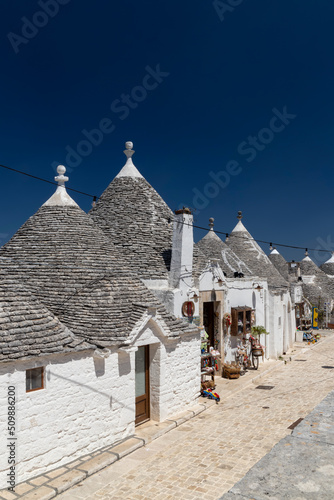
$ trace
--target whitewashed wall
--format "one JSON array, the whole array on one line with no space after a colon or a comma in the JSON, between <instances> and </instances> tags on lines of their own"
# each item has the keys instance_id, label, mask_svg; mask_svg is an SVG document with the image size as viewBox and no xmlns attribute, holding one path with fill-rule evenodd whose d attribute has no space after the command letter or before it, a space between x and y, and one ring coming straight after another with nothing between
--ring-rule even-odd
<instances>
[{"instance_id":1,"label":"whitewashed wall","mask_svg":"<svg viewBox=\"0 0 334 500\"><path fill-rule=\"evenodd\" d=\"M231 309L237 307L249 307L255 310L256 320L256 324L265 326L265 293L267 286L267 281L255 281L242 278L240 279L227 279L227 288L225 306L225 312L231 313ZM225 338L225 361L230 362L235 360L235 355L237 348L237 344L241 337L231 336L229 333ZM254 288L254 283L258 284L263 288L259 291ZM261 342L264 343L264 335Z\"/></svg>"},{"instance_id":2,"label":"whitewashed wall","mask_svg":"<svg viewBox=\"0 0 334 500\"><path fill-rule=\"evenodd\" d=\"M294 333L296 328L294 310L292 307L290 293L276 293L278 294L269 293L269 308L270 314L269 323L270 333L268 341L269 343L269 356L272 358L276 358L284 353L292 346L294 339Z\"/></svg>"},{"instance_id":3,"label":"whitewashed wall","mask_svg":"<svg viewBox=\"0 0 334 500\"><path fill-rule=\"evenodd\" d=\"M128 352L113 350L108 358L104 359L93 358L92 351L70 355L55 355L42 358L1 365L0 370L1 397L0 402L0 445L2 450L6 450L7 406L6 402L7 386L12 385L16 386L17 401L17 482L21 482L74 460L79 457L131 435L135 432L135 351L137 346L150 344L151 361L150 374L152 420L163 420L184 409L195 401L199 394L200 384L200 343L199 334L184 335L178 339L171 340L161 334L160 328L151 321L137 335L135 342L128 348ZM39 366L45 366L45 388L29 393L25 392L25 370ZM7 453L0 453L0 488L6 488Z\"/></svg>"},{"instance_id":4,"label":"whitewashed wall","mask_svg":"<svg viewBox=\"0 0 334 500\"><path fill-rule=\"evenodd\" d=\"M71 355L55 355L40 359L1 366L0 374L1 393L4 397L6 385L15 385L17 394L17 448L18 452L17 483L71 461L80 456L132 434L134 430L134 409L133 398L134 374L131 369L129 355L113 353L105 360L94 360L91 353ZM25 393L25 370L39 366L45 366L45 389ZM5 422L6 406L3 399L0 405L0 419L2 428ZM7 467L5 455L1 454L0 463L1 479L5 478L3 471ZM2 437L7 435L3 427L0 432Z\"/></svg>"}]
</instances>

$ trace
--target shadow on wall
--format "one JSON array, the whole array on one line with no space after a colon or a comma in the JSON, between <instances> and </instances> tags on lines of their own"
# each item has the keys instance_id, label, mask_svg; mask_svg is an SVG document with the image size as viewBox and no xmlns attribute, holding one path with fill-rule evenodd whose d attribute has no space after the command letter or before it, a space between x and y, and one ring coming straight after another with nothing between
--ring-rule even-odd
<instances>
[{"instance_id":1,"label":"shadow on wall","mask_svg":"<svg viewBox=\"0 0 334 500\"><path fill-rule=\"evenodd\" d=\"M131 370L130 354L125 352L119 352L118 355L118 367L119 375L120 377L125 376L130 374Z\"/></svg>"},{"instance_id":2,"label":"shadow on wall","mask_svg":"<svg viewBox=\"0 0 334 500\"><path fill-rule=\"evenodd\" d=\"M103 358L95 358L94 356L93 361L94 359L94 364L96 377L100 377L104 375L105 373L105 359Z\"/></svg>"}]
</instances>

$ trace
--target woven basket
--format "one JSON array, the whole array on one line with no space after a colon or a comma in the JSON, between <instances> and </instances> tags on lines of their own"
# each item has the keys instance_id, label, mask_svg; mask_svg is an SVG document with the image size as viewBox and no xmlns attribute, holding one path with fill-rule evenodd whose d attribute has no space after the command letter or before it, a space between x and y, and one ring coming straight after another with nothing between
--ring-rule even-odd
<instances>
[{"instance_id":1,"label":"woven basket","mask_svg":"<svg viewBox=\"0 0 334 500\"><path fill-rule=\"evenodd\" d=\"M252 351L252 355L257 356L263 356L263 350L259 348L260 349L253 349Z\"/></svg>"},{"instance_id":2,"label":"woven basket","mask_svg":"<svg viewBox=\"0 0 334 500\"><path fill-rule=\"evenodd\" d=\"M230 365L224 364L223 367L223 377L226 378L231 379L235 379L239 378L240 374L240 366Z\"/></svg>"},{"instance_id":3,"label":"woven basket","mask_svg":"<svg viewBox=\"0 0 334 500\"><path fill-rule=\"evenodd\" d=\"M214 381L210 380L206 380L208 381L203 381L201 384L202 389L208 389L212 388L211 389L215 388L215 384Z\"/></svg>"}]
</instances>

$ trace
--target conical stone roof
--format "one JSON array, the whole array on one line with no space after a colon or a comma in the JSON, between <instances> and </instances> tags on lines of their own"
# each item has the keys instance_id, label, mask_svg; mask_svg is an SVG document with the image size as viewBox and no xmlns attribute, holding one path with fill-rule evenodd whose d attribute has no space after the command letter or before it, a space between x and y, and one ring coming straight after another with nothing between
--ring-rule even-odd
<instances>
[{"instance_id":1,"label":"conical stone roof","mask_svg":"<svg viewBox=\"0 0 334 500\"><path fill-rule=\"evenodd\" d=\"M334 289L332 281L312 260L308 255L300 263L300 269L302 278L307 276L308 277L312 277L312 281L303 284L303 291L304 295L310 302L314 306L319 307L323 309L324 303L327 299L334 298Z\"/></svg>"},{"instance_id":2,"label":"conical stone roof","mask_svg":"<svg viewBox=\"0 0 334 500\"><path fill-rule=\"evenodd\" d=\"M263 278L267 278L269 286L273 288L281 287L285 288L289 285L270 261L268 257L246 229L240 219L238 223L230 235L227 244L235 253L252 271L257 276Z\"/></svg>"},{"instance_id":3,"label":"conical stone roof","mask_svg":"<svg viewBox=\"0 0 334 500\"><path fill-rule=\"evenodd\" d=\"M128 335L138 312L138 303L144 309L152 305L157 307L172 336L188 331L194 331L194 328L170 315L130 268L125 257L88 215L79 208L67 194L58 192L56 203L54 195L34 214L0 250L0 265L7 277L15 281L24 283L29 290L65 325L75 334L98 345L121 344Z\"/></svg>"},{"instance_id":4,"label":"conical stone roof","mask_svg":"<svg viewBox=\"0 0 334 500\"><path fill-rule=\"evenodd\" d=\"M317 266L309 256L306 256L300 263L300 267L301 275L310 276L320 276L325 277L325 273Z\"/></svg>"},{"instance_id":5,"label":"conical stone roof","mask_svg":"<svg viewBox=\"0 0 334 500\"><path fill-rule=\"evenodd\" d=\"M195 245L205 256L207 260L214 259L218 260L219 265L228 278L233 278L235 272L242 273L246 276L250 276L254 274L248 267L233 251L226 243L222 241L218 235L213 231L213 219L210 219L211 228L205 236Z\"/></svg>"},{"instance_id":6,"label":"conical stone roof","mask_svg":"<svg viewBox=\"0 0 334 500\"><path fill-rule=\"evenodd\" d=\"M332 252L332 256L324 263L320 266L320 269L328 275L333 276L334 276L334 252Z\"/></svg>"},{"instance_id":7,"label":"conical stone roof","mask_svg":"<svg viewBox=\"0 0 334 500\"><path fill-rule=\"evenodd\" d=\"M168 279L168 273L170 266L172 239L172 224L167 221L173 221L173 213L157 192L142 176L133 164L131 159L133 152L131 143L127 143L125 153L128 158L127 163L102 194L96 205L90 212L91 217L110 239L124 253L131 253L131 261L136 272L144 279Z\"/></svg>"},{"instance_id":8,"label":"conical stone roof","mask_svg":"<svg viewBox=\"0 0 334 500\"><path fill-rule=\"evenodd\" d=\"M78 350L93 348L93 346L76 337L42 304L37 299L34 295L17 282L4 277L2 272L0 279L0 361L10 361L22 358L37 356L41 354L50 354L62 352L71 352Z\"/></svg>"},{"instance_id":9,"label":"conical stone roof","mask_svg":"<svg viewBox=\"0 0 334 500\"><path fill-rule=\"evenodd\" d=\"M268 257L270 261L279 272L286 281L289 281L288 263L287 262L281 254L275 249L273 249L271 253L270 253Z\"/></svg>"}]
</instances>

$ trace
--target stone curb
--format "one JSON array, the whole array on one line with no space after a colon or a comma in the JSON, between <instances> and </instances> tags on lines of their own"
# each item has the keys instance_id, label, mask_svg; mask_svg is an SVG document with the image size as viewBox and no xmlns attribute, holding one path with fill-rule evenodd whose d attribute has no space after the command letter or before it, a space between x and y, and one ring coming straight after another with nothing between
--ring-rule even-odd
<instances>
[{"instance_id":1,"label":"stone curb","mask_svg":"<svg viewBox=\"0 0 334 500\"><path fill-rule=\"evenodd\" d=\"M112 446L105 447L91 454L64 465L59 468L31 479L23 483L17 484L17 489L27 494L22 495L5 490L0 490L0 500L13 500L20 498L23 500L49 500L64 492L88 477L126 456L193 418L216 404L214 400L204 399L202 403L199 403L190 409L178 414L176 419L168 419L151 427L143 428L139 428L136 434ZM285 361L279 361L269 368L251 378L240 387L234 390L224 396L224 401L244 390L269 373L283 366ZM315 348L331 338L327 337L320 342L311 345L301 349L301 351L291 356L287 355L292 360L310 350Z\"/></svg>"}]
</instances>

